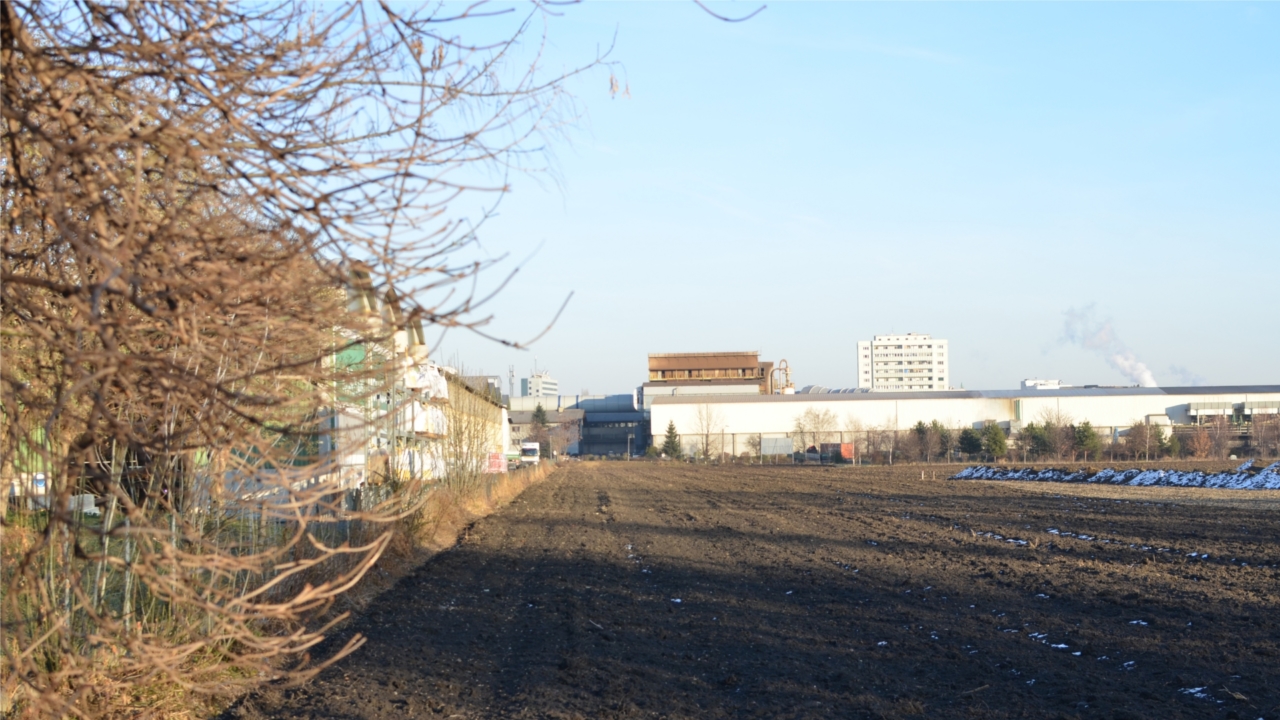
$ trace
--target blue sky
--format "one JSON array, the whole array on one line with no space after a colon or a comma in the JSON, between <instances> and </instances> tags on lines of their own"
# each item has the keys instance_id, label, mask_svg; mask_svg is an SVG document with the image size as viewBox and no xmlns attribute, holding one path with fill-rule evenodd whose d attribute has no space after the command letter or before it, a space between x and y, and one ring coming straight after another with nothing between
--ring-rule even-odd
<instances>
[{"instance_id":1,"label":"blue sky","mask_svg":"<svg viewBox=\"0 0 1280 720\"><path fill-rule=\"evenodd\" d=\"M483 252L523 263L515 280L493 304L493 332L516 341L538 334L570 291L575 295L554 329L524 353L459 333L447 335L435 354L493 374L547 367L566 392L627 392L644 381L647 353L747 349L790 362L798 385L854 386L856 341L886 332L925 332L950 340L954 382L970 389L1012 388L1024 377L1050 377L1077 384L1129 382L1107 359L1118 347L1145 362L1161 385L1280 383L1280 41L1280 5L1237 3L774 3L748 23L719 23L688 2L603 2L567 7L548 23L551 64L586 59L616 34L614 73L630 87L630 98L610 98L606 69L569 82L582 116L554 146L556 179L517 175L496 219L482 229ZM1087 317L1110 344L1085 348L1067 318ZM712 6L727 15L754 7L736 3Z\"/></svg>"}]
</instances>

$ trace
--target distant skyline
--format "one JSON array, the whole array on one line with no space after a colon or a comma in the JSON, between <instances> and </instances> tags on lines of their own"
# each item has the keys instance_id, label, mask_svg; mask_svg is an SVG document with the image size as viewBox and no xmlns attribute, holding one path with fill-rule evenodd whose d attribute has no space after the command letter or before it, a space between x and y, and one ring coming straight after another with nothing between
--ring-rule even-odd
<instances>
[{"instance_id":1,"label":"distant skyline","mask_svg":"<svg viewBox=\"0 0 1280 720\"><path fill-rule=\"evenodd\" d=\"M719 23L690 3L607 3L567 7L547 24L551 63L581 62L617 35L614 72L631 96L610 99L607 71L586 74L568 84L584 116L554 148L556 179L516 175L498 216L481 230L484 251L523 268L492 305L492 333L517 341L538 335L571 290L575 294L556 327L525 353L452 332L433 355L488 374L527 376L536 361L568 392L628 392L645 380L647 353L759 349L762 360L788 359L797 385L856 386L856 343L878 334L920 332L950 341L953 386L974 389L1015 388L1024 377L1056 378L1071 384L1136 384L1138 362L1159 385L1280 383L1275 281L1280 255L1280 4L774 3L748 23ZM750 8L734 3L713 6L726 14Z\"/></svg>"}]
</instances>

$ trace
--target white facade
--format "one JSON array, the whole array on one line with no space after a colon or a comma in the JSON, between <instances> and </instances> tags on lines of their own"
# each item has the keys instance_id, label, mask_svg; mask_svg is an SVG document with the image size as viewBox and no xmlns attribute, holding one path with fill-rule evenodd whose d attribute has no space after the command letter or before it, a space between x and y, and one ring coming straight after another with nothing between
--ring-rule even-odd
<instances>
[{"instance_id":1,"label":"white facade","mask_svg":"<svg viewBox=\"0 0 1280 720\"><path fill-rule=\"evenodd\" d=\"M941 391L950 389L950 368L947 340L932 339L928 334L909 333L904 335L878 335L871 341L859 341L858 346L858 387L875 392L900 392Z\"/></svg>"},{"instance_id":2,"label":"white facade","mask_svg":"<svg viewBox=\"0 0 1280 720\"><path fill-rule=\"evenodd\" d=\"M650 413L650 426L657 444L671 421L682 435L697 433L712 418L715 432L724 436L726 449L733 446L735 454L744 449L748 437L781 437L794 431L797 419L808 410L831 415L833 433L856 433L871 430L904 431L923 421L926 425L935 420L949 428L981 427L991 421L1011 430L1052 417L1059 422L1088 422L1107 436L1125 431L1136 422L1165 425L1193 425L1203 421L1203 416L1223 414L1240 416L1280 412L1280 385L1206 388L1110 388L1004 391L956 391L925 395L913 393L727 396L682 396L654 398Z\"/></svg>"},{"instance_id":3,"label":"white facade","mask_svg":"<svg viewBox=\"0 0 1280 720\"><path fill-rule=\"evenodd\" d=\"M554 397L559 395L558 381L554 380L545 372L540 372L532 375L528 378L521 378L521 395L525 397Z\"/></svg>"}]
</instances>

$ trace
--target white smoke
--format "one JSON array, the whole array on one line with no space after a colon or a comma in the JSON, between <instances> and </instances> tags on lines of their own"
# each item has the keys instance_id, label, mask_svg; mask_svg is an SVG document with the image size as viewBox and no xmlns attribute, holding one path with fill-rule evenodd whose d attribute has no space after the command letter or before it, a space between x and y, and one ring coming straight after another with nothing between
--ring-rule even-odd
<instances>
[{"instance_id":1,"label":"white smoke","mask_svg":"<svg viewBox=\"0 0 1280 720\"><path fill-rule=\"evenodd\" d=\"M1063 335L1064 340L1089 350L1097 352L1105 357L1110 365L1131 381L1142 387L1156 387L1157 383L1150 369L1118 338L1110 321L1100 321L1095 317L1094 306L1091 304L1079 309L1071 308L1066 311Z\"/></svg>"},{"instance_id":2,"label":"white smoke","mask_svg":"<svg viewBox=\"0 0 1280 720\"><path fill-rule=\"evenodd\" d=\"M1203 376L1188 369L1182 366L1175 365L1171 365L1168 370L1176 379L1180 384L1188 386L1203 386L1208 384L1207 379Z\"/></svg>"}]
</instances>

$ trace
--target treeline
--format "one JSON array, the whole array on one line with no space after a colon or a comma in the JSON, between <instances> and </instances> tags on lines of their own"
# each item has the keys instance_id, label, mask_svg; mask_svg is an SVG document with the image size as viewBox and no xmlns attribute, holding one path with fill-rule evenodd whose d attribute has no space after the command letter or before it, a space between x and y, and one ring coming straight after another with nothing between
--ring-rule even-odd
<instances>
[{"instance_id":1,"label":"treeline","mask_svg":"<svg viewBox=\"0 0 1280 720\"><path fill-rule=\"evenodd\" d=\"M1044 416L1010 433L993 422L981 428L948 429L936 420L930 423L918 422L896 445L903 461L972 460L998 461L1008 458L1022 461L1045 460L1063 461L1130 460L1155 460L1165 458L1225 459L1242 436L1241 428L1220 417L1209 423L1185 430L1133 420L1129 427L1116 433L1101 432L1088 421L1075 422L1069 417L1056 414ZM1280 454L1280 420L1264 416L1254 421L1248 434L1246 448L1261 456Z\"/></svg>"}]
</instances>

